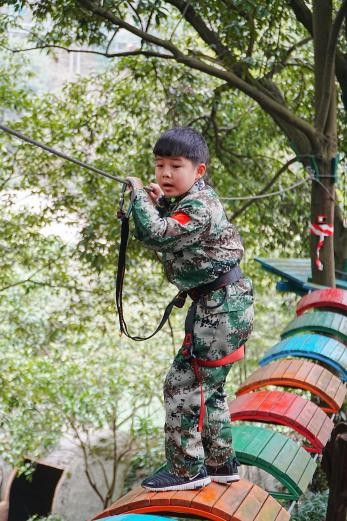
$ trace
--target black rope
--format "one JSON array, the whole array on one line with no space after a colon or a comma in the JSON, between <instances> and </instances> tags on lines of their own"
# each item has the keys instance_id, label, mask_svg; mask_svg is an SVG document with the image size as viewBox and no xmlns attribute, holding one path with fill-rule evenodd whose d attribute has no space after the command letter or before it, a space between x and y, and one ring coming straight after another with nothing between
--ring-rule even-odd
<instances>
[{"instance_id":1,"label":"black rope","mask_svg":"<svg viewBox=\"0 0 347 521\"><path fill-rule=\"evenodd\" d=\"M148 336L144 337L138 336L132 336L129 332L124 316L123 309L123 287L126 262L126 252L129 234L129 215L123 213L119 215L121 222L121 237L119 249L117 273L116 278L116 304L118 313L120 332L125 334L129 338L135 341L142 341L150 339L160 331L167 321L174 306L179 307L183 307L186 295L184 292L179 292L171 301L167 306L160 322L158 326L154 332Z\"/></svg>"},{"instance_id":2,"label":"black rope","mask_svg":"<svg viewBox=\"0 0 347 521\"><path fill-rule=\"evenodd\" d=\"M48 152L71 162L76 164L97 174L108 178L124 184L128 184L129 183L125 180L116 176L109 174L100 169L85 163L68 155L26 136L19 132L7 127L0 123L0 129L28 143L36 146Z\"/></svg>"}]
</instances>

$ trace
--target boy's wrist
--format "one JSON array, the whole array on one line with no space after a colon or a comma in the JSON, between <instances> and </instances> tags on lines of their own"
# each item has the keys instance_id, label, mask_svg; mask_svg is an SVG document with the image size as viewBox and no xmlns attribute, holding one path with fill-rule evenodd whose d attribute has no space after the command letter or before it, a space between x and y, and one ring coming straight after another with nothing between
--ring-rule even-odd
<instances>
[{"instance_id":1,"label":"boy's wrist","mask_svg":"<svg viewBox=\"0 0 347 521\"><path fill-rule=\"evenodd\" d=\"M160 208L164 209L168 208L169 204L169 199L163 194L156 199L156 206L158 206Z\"/></svg>"}]
</instances>

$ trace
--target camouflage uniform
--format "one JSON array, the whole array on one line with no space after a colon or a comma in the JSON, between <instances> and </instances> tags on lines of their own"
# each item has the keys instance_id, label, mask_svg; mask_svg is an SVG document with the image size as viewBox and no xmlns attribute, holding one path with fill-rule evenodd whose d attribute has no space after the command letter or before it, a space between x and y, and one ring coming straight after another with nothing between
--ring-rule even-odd
<instances>
[{"instance_id":1,"label":"camouflage uniform","mask_svg":"<svg viewBox=\"0 0 347 521\"><path fill-rule=\"evenodd\" d=\"M228 222L223 208L214 190L199 179L187 193L171 202L164 212L152 204L144 189L137 190L133 210L137 238L144 242L147 247L162 252L167 278L181 290L186 290L212 281L239 264L243 254L243 248L237 229ZM165 442L168 470L175 474L191 477L198 473L203 464L215 466L222 465L233 457L230 419L224 389L225 380L232 364L216 367L200 367L200 374L203 385L206 411L202 433L197 430L200 408L200 387L189 359L184 356L184 350L181 346L165 379L164 394L166 411ZM253 299L250 279L244 277L235 283L211 292L192 305L195 311L193 340L195 356L207 360L217 360L231 353L245 342L249 336L253 325Z\"/></svg>"}]
</instances>

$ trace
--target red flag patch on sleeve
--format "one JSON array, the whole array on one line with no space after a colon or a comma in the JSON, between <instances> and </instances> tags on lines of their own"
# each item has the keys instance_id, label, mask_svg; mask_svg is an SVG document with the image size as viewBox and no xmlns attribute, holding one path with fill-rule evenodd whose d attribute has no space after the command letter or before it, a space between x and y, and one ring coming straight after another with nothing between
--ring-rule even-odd
<instances>
[{"instance_id":1,"label":"red flag patch on sleeve","mask_svg":"<svg viewBox=\"0 0 347 521\"><path fill-rule=\"evenodd\" d=\"M192 219L188 215L182 212L178 212L171 215L171 218L179 222L179 223L183 225L188 223Z\"/></svg>"}]
</instances>

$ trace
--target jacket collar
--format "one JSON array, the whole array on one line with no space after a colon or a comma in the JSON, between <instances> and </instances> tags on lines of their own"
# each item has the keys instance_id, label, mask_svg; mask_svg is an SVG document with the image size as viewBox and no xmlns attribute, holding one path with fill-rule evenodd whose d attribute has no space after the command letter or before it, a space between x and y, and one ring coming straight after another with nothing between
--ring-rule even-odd
<instances>
[{"instance_id":1,"label":"jacket collar","mask_svg":"<svg viewBox=\"0 0 347 521\"><path fill-rule=\"evenodd\" d=\"M197 180L196 180L190 189L185 193L175 198L174 199L175 202L178 202L189 194L190 195L202 190L206 185L204 180L201 178Z\"/></svg>"}]
</instances>

